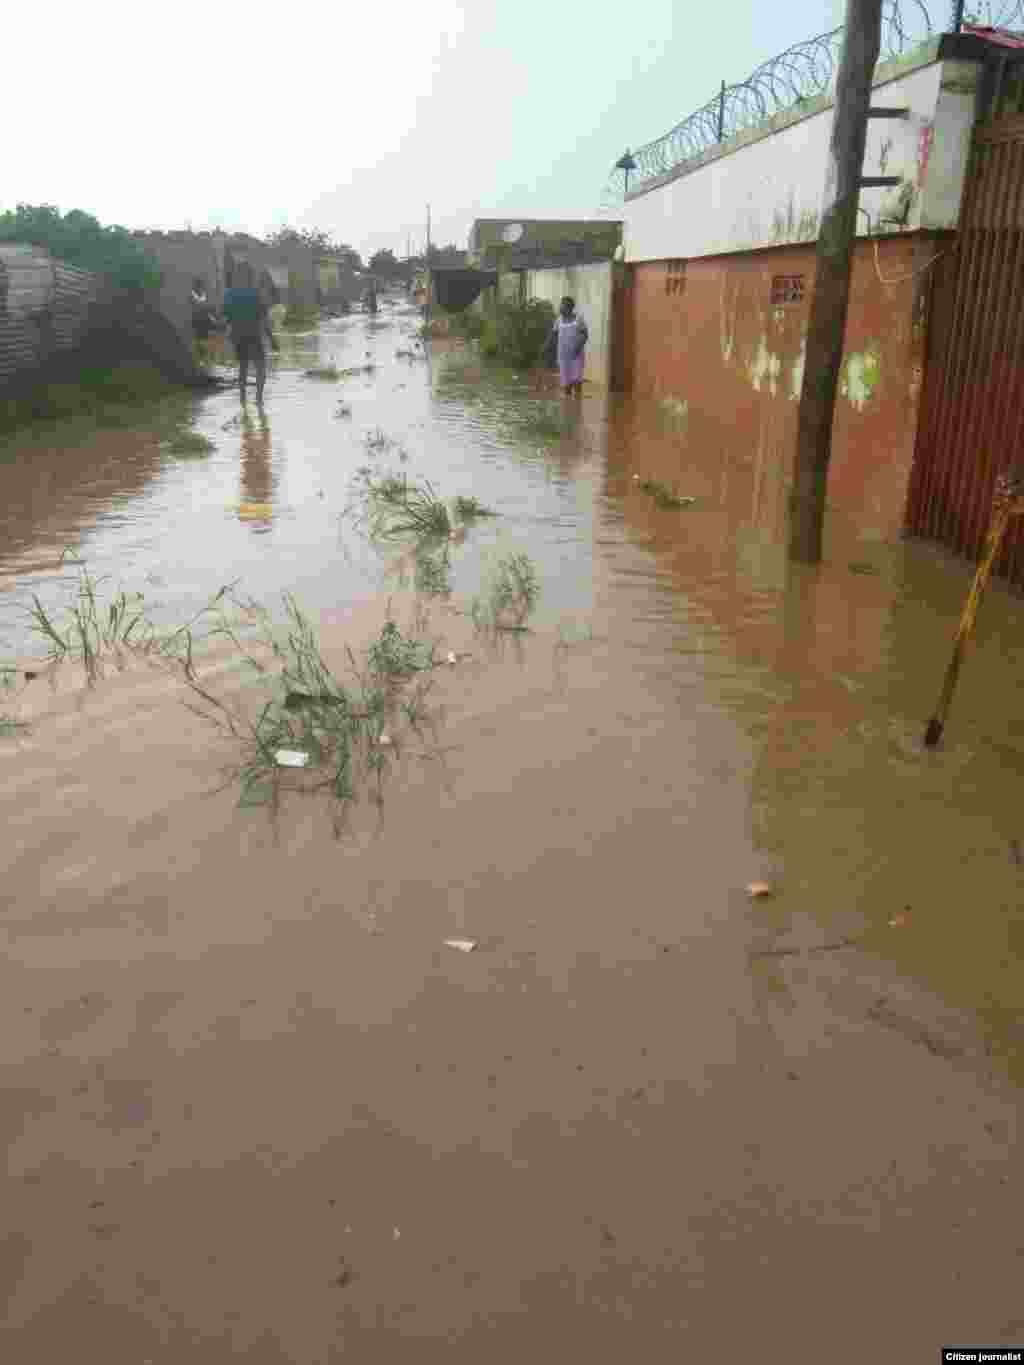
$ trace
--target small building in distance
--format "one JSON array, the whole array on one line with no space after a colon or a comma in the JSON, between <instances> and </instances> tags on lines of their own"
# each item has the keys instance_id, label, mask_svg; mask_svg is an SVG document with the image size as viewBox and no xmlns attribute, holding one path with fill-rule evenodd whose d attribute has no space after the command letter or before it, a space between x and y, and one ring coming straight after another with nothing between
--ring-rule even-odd
<instances>
[{"instance_id":1,"label":"small building in distance","mask_svg":"<svg viewBox=\"0 0 1024 1365\"><path fill-rule=\"evenodd\" d=\"M469 236L466 264L477 269L492 270L533 269L556 265L565 266L612 259L622 242L623 222L616 220L557 220L517 218L475 219Z\"/></svg>"}]
</instances>

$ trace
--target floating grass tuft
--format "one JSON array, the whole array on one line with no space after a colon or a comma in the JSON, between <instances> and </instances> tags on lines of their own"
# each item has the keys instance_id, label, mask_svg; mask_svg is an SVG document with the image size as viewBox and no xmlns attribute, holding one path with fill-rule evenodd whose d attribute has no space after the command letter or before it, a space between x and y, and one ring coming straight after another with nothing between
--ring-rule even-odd
<instances>
[{"instance_id":1,"label":"floating grass tuft","mask_svg":"<svg viewBox=\"0 0 1024 1365\"><path fill-rule=\"evenodd\" d=\"M514 552L498 558L485 577L482 593L473 600L471 614L476 627L500 630L527 630L526 620L534 609L540 596L540 586L535 567L525 552Z\"/></svg>"},{"instance_id":2,"label":"floating grass tuft","mask_svg":"<svg viewBox=\"0 0 1024 1365\"><path fill-rule=\"evenodd\" d=\"M463 496L459 495L453 501L453 510L456 521L465 522L484 517L495 517L497 513L483 505L474 496Z\"/></svg>"},{"instance_id":3,"label":"floating grass tuft","mask_svg":"<svg viewBox=\"0 0 1024 1365\"><path fill-rule=\"evenodd\" d=\"M232 776L241 782L240 805L277 804L284 782L292 791L327 791L343 807L357 798L359 783L373 777L377 784L376 800L381 800L381 783L397 748L396 725L401 714L410 721L422 719L428 681L413 678L433 667L433 647L404 635L390 619L368 649L362 666L351 651L347 651L354 683L346 687L324 661L313 628L292 597L285 594L285 631L274 630L268 613L256 607L264 638L280 668L276 675L256 661L236 639L247 660L255 666L271 694L255 721L247 720L222 705L200 683L194 671L185 675L207 708L199 713L244 743L247 754ZM282 749L306 755L306 767L285 770L277 757ZM224 634L234 639L233 627L225 621Z\"/></svg>"}]
</instances>

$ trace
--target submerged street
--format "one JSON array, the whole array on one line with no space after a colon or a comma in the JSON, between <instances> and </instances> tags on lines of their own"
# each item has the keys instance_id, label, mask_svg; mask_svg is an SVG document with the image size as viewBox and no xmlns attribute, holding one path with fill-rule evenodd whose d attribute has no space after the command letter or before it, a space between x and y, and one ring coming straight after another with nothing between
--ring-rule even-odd
<instances>
[{"instance_id":1,"label":"submerged street","mask_svg":"<svg viewBox=\"0 0 1024 1365\"><path fill-rule=\"evenodd\" d=\"M416 341L418 314L397 304L286 338L271 365L264 418L234 392L172 398L172 416L214 444L209 454L173 454L163 414L152 430L40 424L0 445L6 499L0 516L0 820L2 1126L7 1154L0 1264L7 1360L31 1365L97 1354L109 1365L326 1365L330 1362L676 1361L698 1355L857 1362L883 1338L885 1361L931 1360L942 1343L1024 1340L1021 1115L1024 1073L1023 601L998 583L988 593L941 748L922 748L971 568L923 542L866 543L833 521L820 569L786 563L783 489L729 431L617 394L565 400L531 376L488 372L459 344ZM77 659L45 664L34 599L53 620L76 600L84 568L107 603L123 588L167 631L190 619L229 582L282 619L281 593L293 594L339 677L389 618L437 646L424 722L396 730L388 767L336 824L327 793L284 793L277 805L239 805L238 743L195 712L182 670L124 655L90 685ZM450 593L418 579L408 546L374 544L351 513L353 479L367 466L494 509L449 540ZM540 587L528 630L483 630L471 609L495 556L528 554ZM226 640L196 630L195 667L206 691L244 707L259 696ZM694 503L661 507L639 484L659 481ZM328 380L307 369L364 370Z\"/></svg>"}]
</instances>

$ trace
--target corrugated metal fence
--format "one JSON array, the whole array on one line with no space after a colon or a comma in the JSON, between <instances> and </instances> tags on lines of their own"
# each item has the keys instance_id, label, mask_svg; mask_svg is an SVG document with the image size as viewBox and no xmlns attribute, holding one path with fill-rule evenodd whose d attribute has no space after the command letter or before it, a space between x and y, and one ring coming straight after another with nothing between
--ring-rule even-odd
<instances>
[{"instance_id":1,"label":"corrugated metal fence","mask_svg":"<svg viewBox=\"0 0 1024 1365\"><path fill-rule=\"evenodd\" d=\"M1001 118L976 130L970 171L962 208L953 289L953 307L944 348L930 374L908 508L908 531L943 543L972 559L980 554L989 522L995 481L1011 464L1024 463L1024 364L1020 363L1024 338L1024 115ZM1024 536L1019 522L1008 534L998 571L1017 585L1024 585Z\"/></svg>"},{"instance_id":2,"label":"corrugated metal fence","mask_svg":"<svg viewBox=\"0 0 1024 1365\"><path fill-rule=\"evenodd\" d=\"M0 388L28 378L56 354L70 350L79 342L86 327L90 308L102 291L103 277L53 258L44 249L17 244L0 244Z\"/></svg>"}]
</instances>

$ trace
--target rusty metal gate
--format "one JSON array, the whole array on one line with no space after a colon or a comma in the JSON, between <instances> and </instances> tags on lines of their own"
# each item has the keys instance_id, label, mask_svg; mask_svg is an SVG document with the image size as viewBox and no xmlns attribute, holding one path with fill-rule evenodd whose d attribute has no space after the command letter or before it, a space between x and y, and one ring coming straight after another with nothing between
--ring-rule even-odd
<instances>
[{"instance_id":1,"label":"rusty metal gate","mask_svg":"<svg viewBox=\"0 0 1024 1365\"><path fill-rule=\"evenodd\" d=\"M957 552L975 559L985 541L995 479L1012 464L1024 460L1024 113L996 119L976 130L961 214L955 265L952 274L953 303L947 337L928 380L908 509L907 531L942 542ZM1009 534L997 570L1018 585L1024 584L1024 537L1019 523Z\"/></svg>"}]
</instances>

